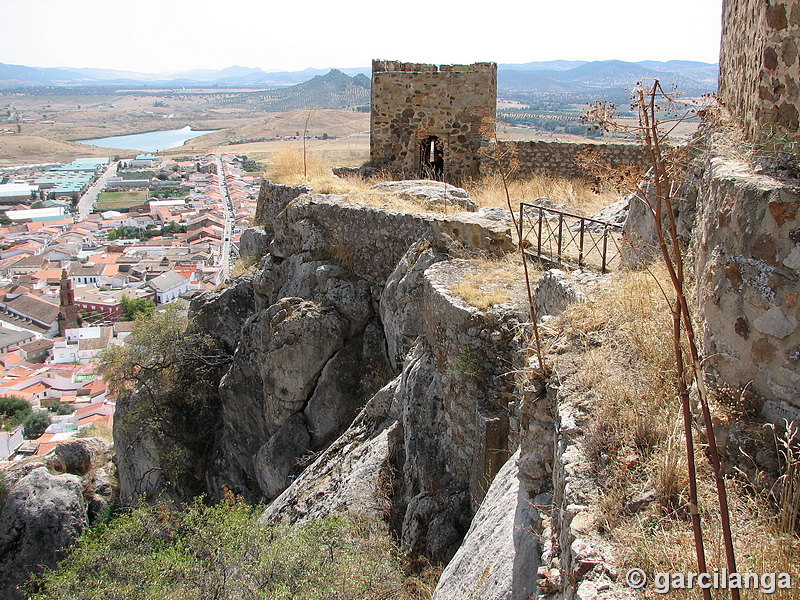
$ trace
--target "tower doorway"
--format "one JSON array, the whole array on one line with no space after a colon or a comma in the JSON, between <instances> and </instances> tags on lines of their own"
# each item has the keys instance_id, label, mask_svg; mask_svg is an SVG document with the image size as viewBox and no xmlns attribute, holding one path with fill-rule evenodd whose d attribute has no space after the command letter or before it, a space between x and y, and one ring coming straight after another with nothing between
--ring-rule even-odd
<instances>
[{"instance_id":1,"label":"tower doorway","mask_svg":"<svg viewBox=\"0 0 800 600\"><path fill-rule=\"evenodd\" d=\"M429 136L420 141L420 176L427 179L442 180L444 169L444 143L436 136Z\"/></svg>"}]
</instances>

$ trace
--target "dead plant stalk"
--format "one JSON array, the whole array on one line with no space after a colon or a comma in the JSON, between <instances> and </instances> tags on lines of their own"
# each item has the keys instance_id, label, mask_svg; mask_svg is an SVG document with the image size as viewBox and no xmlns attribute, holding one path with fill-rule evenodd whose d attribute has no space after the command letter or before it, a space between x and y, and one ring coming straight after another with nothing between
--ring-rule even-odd
<instances>
[{"instance_id":1,"label":"dead plant stalk","mask_svg":"<svg viewBox=\"0 0 800 600\"><path fill-rule=\"evenodd\" d=\"M502 159L499 140L497 134L497 128L495 120L484 124L485 128L490 130L483 133L491 135L497 153L494 157L497 170L500 175L507 205L517 237L519 250L524 270L527 297L530 309L530 314L538 363L539 374L544 378L546 377L546 370L543 357L541 340L537 322L528 263L525 253L522 226L522 221L517 219L512 203L508 183L508 175Z\"/></svg>"},{"instance_id":2,"label":"dead plant stalk","mask_svg":"<svg viewBox=\"0 0 800 600\"><path fill-rule=\"evenodd\" d=\"M658 113L663 108L656 102L663 101L674 107L676 100L675 95L665 92L656 78L649 90L640 84L635 88L632 105L639 117L638 127L633 128L645 148L650 168L649 185L637 186L636 194L648 207L654 218L659 247L675 296L674 301L668 301L673 323L673 344L676 366L676 384L683 415L690 489L689 505L699 572L708 573L698 505L696 466L695 462L689 387L691 381L695 382L706 431L709 453L715 480L728 572L737 572L731 532L727 495L715 439L706 386L685 290L685 277L683 259L673 207L677 184L679 166L675 158L667 155L665 144L669 131L664 131L665 121L659 119ZM626 129L613 119L613 105L598 103L586 116L586 120L596 121L600 127L619 130ZM689 349L690 373L686 374L681 337L685 333ZM670 122L676 123L695 115L697 111L690 109ZM732 600L740 600L739 590L730 589ZM703 589L703 595L706 600L712 599L710 589Z\"/></svg>"}]
</instances>

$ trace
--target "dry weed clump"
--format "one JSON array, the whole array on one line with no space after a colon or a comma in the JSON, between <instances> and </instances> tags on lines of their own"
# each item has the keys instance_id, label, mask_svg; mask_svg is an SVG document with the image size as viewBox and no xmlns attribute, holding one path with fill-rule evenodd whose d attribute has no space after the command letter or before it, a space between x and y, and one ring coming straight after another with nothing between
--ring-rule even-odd
<instances>
[{"instance_id":1,"label":"dry weed clump","mask_svg":"<svg viewBox=\"0 0 800 600\"><path fill-rule=\"evenodd\" d=\"M612 190L593 191L591 182L578 179L571 179L540 175L533 175L526 179L508 181L509 192L514 202L532 202L539 198L545 197L557 204L566 204L569 210L587 216L595 213L604 207L621 199L621 194ZM505 193L500 175L493 175L469 182L464 185L473 200L480 206L490 206L507 207Z\"/></svg>"},{"instance_id":2,"label":"dry weed clump","mask_svg":"<svg viewBox=\"0 0 800 600\"><path fill-rule=\"evenodd\" d=\"M616 274L614 283L596 295L590 302L574 305L559 318L555 326L584 348L585 358L573 381L588 395L592 411L592 423L585 434L584 449L602 491L601 514L605 529L612 529L620 520L623 507L638 496L655 495L656 501L669 511L679 500L675 482L686 481L680 473L680 462L672 457L673 431L680 412L674 394L670 331L671 323L663 295L648 273L621 272Z\"/></svg>"},{"instance_id":3,"label":"dry weed clump","mask_svg":"<svg viewBox=\"0 0 800 600\"><path fill-rule=\"evenodd\" d=\"M508 259L500 260L469 260L469 268L459 282L450 286L449 291L471 305L484 310L494 305L503 304L513 300L521 302L525 301L522 285L524 274L521 260Z\"/></svg>"},{"instance_id":4,"label":"dry weed clump","mask_svg":"<svg viewBox=\"0 0 800 600\"><path fill-rule=\"evenodd\" d=\"M582 443L600 494L597 504L597 526L615 544L622 570L636 566L651 575L661 572L697 572L697 565L688 508L689 486L680 405L675 386L670 312L654 277L667 282L665 272L655 267L652 272L616 272L612 285L594 295L592 301L574 305L549 325L584 351L582 363L572 381L586 397L591 416ZM758 476L727 477L731 520L739 572L794 573L795 586L800 580L800 538L796 535L797 525L786 527L786 507L800 501L793 487L794 470L800 467L779 436L777 442L783 475L777 481L787 483L784 506L776 505L776 490L781 485L758 487L752 483ZM709 570L722 569L726 562L714 477L698 418L695 414L695 460L698 467L698 493ZM671 592L679 598L702 598L701 589ZM739 418L725 406L715 406L718 417ZM796 598L796 591L775 590L774 598ZM741 590L743 600L763 597L757 590ZM770 442L770 429L759 440L767 446ZM733 463L728 463L728 473L739 472ZM715 597L729 597L727 591Z\"/></svg>"},{"instance_id":5,"label":"dry weed clump","mask_svg":"<svg viewBox=\"0 0 800 600\"><path fill-rule=\"evenodd\" d=\"M331 169L333 165L320 154L313 151L306 151L304 165L304 154L302 148L284 148L270 154L267 160L266 176L276 183L293 185L308 184L318 193L334 194L368 190L374 182L366 182L359 178L350 178L344 179L333 176Z\"/></svg>"}]
</instances>

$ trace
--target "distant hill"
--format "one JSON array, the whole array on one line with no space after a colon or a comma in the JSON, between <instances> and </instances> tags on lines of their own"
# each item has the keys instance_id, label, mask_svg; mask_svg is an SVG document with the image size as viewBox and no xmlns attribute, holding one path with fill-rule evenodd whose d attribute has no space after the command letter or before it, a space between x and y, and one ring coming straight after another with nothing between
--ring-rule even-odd
<instances>
[{"instance_id":1,"label":"distant hill","mask_svg":"<svg viewBox=\"0 0 800 600\"><path fill-rule=\"evenodd\" d=\"M636 63L615 60L590 62L589 61L550 61L499 65L499 88L501 92L571 93L633 85L638 79L658 77L666 83L675 83L685 91L715 92L717 84L717 65L692 61L643 61ZM195 87L202 86L267 88L286 87L312 81L315 76L326 76L330 69L306 69L301 71L268 73L259 68L235 66L220 70L196 70L155 74L102 69L41 68L0 63L0 88L71 85L76 86L100 86ZM362 76L361 83L368 80L371 74L369 67L335 70L350 77Z\"/></svg>"},{"instance_id":2,"label":"distant hill","mask_svg":"<svg viewBox=\"0 0 800 600\"><path fill-rule=\"evenodd\" d=\"M203 86L268 88L294 85L305 82L314 77L328 73L330 69L306 69L302 71L268 73L259 68L235 66L220 70L199 69L188 71L161 73L157 74L105 69L81 68L61 68L57 69L32 67L0 63L0 89L42 86L85 86L176 87L180 86L193 87ZM351 76L364 75L368 78L371 73L370 67L339 70L345 74Z\"/></svg>"},{"instance_id":3,"label":"distant hill","mask_svg":"<svg viewBox=\"0 0 800 600\"><path fill-rule=\"evenodd\" d=\"M666 86L674 84L687 94L715 92L717 87L717 65L687 61L672 61L666 62L646 61L635 63L613 60L582 63L570 68L562 68L568 65L562 61L556 61L556 69L530 69L531 65L544 65L548 63L528 63L524 65L505 65L498 73L498 92L568 93L577 94L601 90L621 90L643 80L651 80L657 78Z\"/></svg>"},{"instance_id":4,"label":"distant hill","mask_svg":"<svg viewBox=\"0 0 800 600\"><path fill-rule=\"evenodd\" d=\"M273 111L279 112L305 109L311 107L318 109L351 109L361 106L367 107L370 102L370 80L362 74L351 77L339 70L333 69L326 74L313 76L310 80L295 85L256 91L232 91L227 93L222 90L212 95L217 98L211 102L233 109Z\"/></svg>"},{"instance_id":5,"label":"distant hill","mask_svg":"<svg viewBox=\"0 0 800 600\"><path fill-rule=\"evenodd\" d=\"M219 88L224 97L218 100L229 108L287 111L304 109L308 107L346 109L370 105L370 68L363 68L322 70L314 69L292 72L268 73L258 68L235 66L220 70L197 70L170 73L148 74L98 69L45 69L0 63L0 89L10 89L73 86L89 90L100 86L112 93L115 89L132 89ZM674 85L689 97L717 91L718 65L692 61L643 61L636 63L614 60L602 61L553 61L498 65L498 98L520 102L536 110L586 103L601 99L624 105L629 98L629 89L639 81L659 78L666 88ZM254 90L225 94L224 89Z\"/></svg>"},{"instance_id":6,"label":"distant hill","mask_svg":"<svg viewBox=\"0 0 800 600\"><path fill-rule=\"evenodd\" d=\"M300 109L312 106L321 109L339 109L370 105L370 81L367 77L359 73L354 78L337 69L332 69L328 74L314 76L311 80L293 86L260 92L255 92L241 95L251 97L257 107L263 110L278 111L284 111Z\"/></svg>"}]
</instances>

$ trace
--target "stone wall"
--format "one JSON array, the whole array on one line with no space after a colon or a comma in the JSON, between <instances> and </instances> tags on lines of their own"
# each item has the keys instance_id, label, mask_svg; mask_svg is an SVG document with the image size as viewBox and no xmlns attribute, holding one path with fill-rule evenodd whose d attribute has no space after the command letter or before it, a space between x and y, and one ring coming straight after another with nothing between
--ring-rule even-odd
<instances>
[{"instance_id":1,"label":"stone wall","mask_svg":"<svg viewBox=\"0 0 800 600\"><path fill-rule=\"evenodd\" d=\"M800 34L800 0L725 0L723 10L723 24L719 84L719 96L733 114L743 125L751 139L757 139L764 130L771 128L789 135L794 142L800 140L798 132L798 115L800 68L797 39Z\"/></svg>"},{"instance_id":2,"label":"stone wall","mask_svg":"<svg viewBox=\"0 0 800 600\"><path fill-rule=\"evenodd\" d=\"M754 173L743 163L717 156L710 159L700 186L696 223L692 243L695 251L696 305L701 324L706 362L726 383L740 389L746 387L766 399L765 416L774 422L800 417L800 311L798 283L800 278L800 193L796 180L792 184L764 175Z\"/></svg>"},{"instance_id":3,"label":"stone wall","mask_svg":"<svg viewBox=\"0 0 800 600\"><path fill-rule=\"evenodd\" d=\"M333 260L346 267L359 277L373 283L383 283L408 248L428 232L445 235L467 251L500 256L514 250L508 221L494 219L495 210L491 209L448 215L428 213L412 214L404 211L383 209L361 204L347 202L340 196L314 194L300 197L285 210L274 222L275 236L271 245L272 254L281 258L303 252L315 253Z\"/></svg>"},{"instance_id":4,"label":"stone wall","mask_svg":"<svg viewBox=\"0 0 800 600\"><path fill-rule=\"evenodd\" d=\"M496 114L497 68L496 63L477 63L470 65L433 65L374 60L372 70L371 139L371 158L374 166L400 178L413 179L427 175L421 165L422 149L426 139L435 137L441 145L441 179L452 182L457 182L467 177L476 177L479 169L479 152L486 124L493 124Z\"/></svg>"},{"instance_id":5,"label":"stone wall","mask_svg":"<svg viewBox=\"0 0 800 600\"><path fill-rule=\"evenodd\" d=\"M604 160L614 167L623 167L633 164L644 164L645 156L641 146L632 144L583 144L563 142L529 141L505 141L490 144L483 154L480 167L481 174L489 174L495 170L496 162L493 157L512 157L516 165L512 177L528 177L535 174L567 177L572 178L586 178L591 176L588 172L576 164L575 160L579 153L588 148L594 149Z\"/></svg>"}]
</instances>

